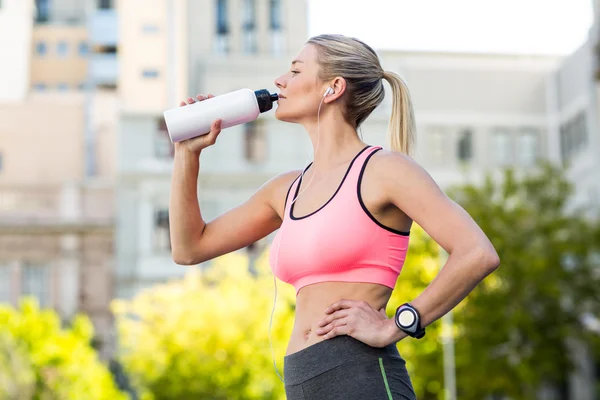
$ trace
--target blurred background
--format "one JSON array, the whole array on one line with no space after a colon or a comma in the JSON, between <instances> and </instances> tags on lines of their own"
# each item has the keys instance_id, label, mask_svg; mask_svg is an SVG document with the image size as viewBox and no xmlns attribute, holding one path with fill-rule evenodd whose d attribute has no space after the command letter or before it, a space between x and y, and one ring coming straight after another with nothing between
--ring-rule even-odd
<instances>
[{"instance_id":1,"label":"blurred background","mask_svg":"<svg viewBox=\"0 0 600 400\"><path fill-rule=\"evenodd\" d=\"M231 255L193 267L178 266L171 260L168 206L174 152L161 113L198 93L221 94L241 88L276 90L273 80L288 70L291 61L309 37L321 33L340 33L361 38L377 50L384 68L398 73L409 83L417 120L416 160L479 222L499 251L503 266L451 315L434 324L425 342L400 344L420 399L600 399L600 235L599 32L597 0L446 1L329 0L0 0L0 345L0 399L183 399L283 399L283 385L274 372L267 334L274 287L266 261L271 236ZM277 122L271 112L255 121L225 130L215 146L202 153L198 195L204 220L211 219L244 201L262 184L278 173L305 166L313 149L302 127ZM416 231L411 254L388 308L389 317L400 303L416 297L442 264L437 247L425 233ZM293 293L280 282L274 341L279 372L293 319ZM360 128L366 142L383 147L392 103L390 95Z\"/></svg>"}]
</instances>

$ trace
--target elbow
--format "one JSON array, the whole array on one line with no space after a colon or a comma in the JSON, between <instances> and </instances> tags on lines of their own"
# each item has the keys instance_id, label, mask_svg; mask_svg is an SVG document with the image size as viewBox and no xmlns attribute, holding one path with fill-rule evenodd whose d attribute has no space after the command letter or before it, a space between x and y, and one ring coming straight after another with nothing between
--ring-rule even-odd
<instances>
[{"instance_id":1,"label":"elbow","mask_svg":"<svg viewBox=\"0 0 600 400\"><path fill-rule=\"evenodd\" d=\"M472 246L467 250L465 248L465 261L470 265L470 269L474 275L474 279L483 279L488 275L495 271L500 266L500 259L496 251L492 245L489 243L486 245L478 245Z\"/></svg>"},{"instance_id":2,"label":"elbow","mask_svg":"<svg viewBox=\"0 0 600 400\"><path fill-rule=\"evenodd\" d=\"M185 252L172 250L172 259L176 264L184 266L189 266L196 265L202 262L198 257L196 257L188 252Z\"/></svg>"},{"instance_id":3,"label":"elbow","mask_svg":"<svg viewBox=\"0 0 600 400\"><path fill-rule=\"evenodd\" d=\"M488 274L493 272L499 267L500 263L500 259L498 254L493 246L490 243L489 245L481 248L479 254L480 252L481 267L482 265Z\"/></svg>"}]
</instances>

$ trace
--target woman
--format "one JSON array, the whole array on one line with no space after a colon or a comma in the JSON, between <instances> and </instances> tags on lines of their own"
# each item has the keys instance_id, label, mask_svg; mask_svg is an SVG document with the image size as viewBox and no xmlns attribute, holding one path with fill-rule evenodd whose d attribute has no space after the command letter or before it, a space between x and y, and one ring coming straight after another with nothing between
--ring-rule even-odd
<instances>
[{"instance_id":1,"label":"woman","mask_svg":"<svg viewBox=\"0 0 600 400\"><path fill-rule=\"evenodd\" d=\"M276 114L278 120L302 124L314 145L314 161L305 170L284 173L268 181L246 202L207 223L202 219L197 200L197 181L201 150L215 143L220 132L220 121L215 121L209 134L176 144L170 210L172 253L175 263L186 265L196 264L247 246L280 228L271 247L271 264L276 277L295 286L297 293L295 323L284 361L285 388L288 399L414 399L415 395L402 358L395 344L407 336L422 338L426 327L452 309L483 279L499 265L499 258L488 238L464 210L444 195L425 170L408 156L413 138L414 120L408 90L398 75L383 70L375 51L361 41L339 35L322 35L310 39L292 63L289 71L274 81L281 92ZM449 255L445 266L427 288L409 304L399 305L395 317L387 318L385 309L405 259L412 220L420 225ZM357 136L357 128L384 99L383 79L392 87L393 107L389 130L392 152L368 145ZM189 105L197 100L188 97Z\"/></svg>"}]
</instances>

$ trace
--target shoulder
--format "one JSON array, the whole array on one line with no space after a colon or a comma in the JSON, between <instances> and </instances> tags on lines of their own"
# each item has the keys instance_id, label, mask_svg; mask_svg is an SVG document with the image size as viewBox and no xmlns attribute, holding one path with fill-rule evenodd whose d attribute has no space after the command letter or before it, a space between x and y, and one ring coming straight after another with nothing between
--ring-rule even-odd
<instances>
[{"instance_id":1,"label":"shoulder","mask_svg":"<svg viewBox=\"0 0 600 400\"><path fill-rule=\"evenodd\" d=\"M374 176L385 193L392 194L402 191L411 190L419 186L437 186L427 171L417 162L411 157L403 153L382 149L374 153L372 159L369 163Z\"/></svg>"},{"instance_id":2,"label":"shoulder","mask_svg":"<svg viewBox=\"0 0 600 400\"><path fill-rule=\"evenodd\" d=\"M378 177L387 178L392 177L400 173L412 172L413 173L427 173L413 158L406 154L394 151L390 151L385 149L381 149L373 154L369 163L372 169Z\"/></svg>"},{"instance_id":3,"label":"shoulder","mask_svg":"<svg viewBox=\"0 0 600 400\"><path fill-rule=\"evenodd\" d=\"M302 174L302 170L293 170L279 174L268 180L261 188L261 190L267 198L272 208L280 215L282 215L285 201L290 188L295 180Z\"/></svg>"},{"instance_id":4,"label":"shoulder","mask_svg":"<svg viewBox=\"0 0 600 400\"><path fill-rule=\"evenodd\" d=\"M286 192L293 182L297 178L302 174L302 170L291 170L293 171L288 171L277 175L270 179L265 185L269 186L273 189L279 189L286 188Z\"/></svg>"}]
</instances>

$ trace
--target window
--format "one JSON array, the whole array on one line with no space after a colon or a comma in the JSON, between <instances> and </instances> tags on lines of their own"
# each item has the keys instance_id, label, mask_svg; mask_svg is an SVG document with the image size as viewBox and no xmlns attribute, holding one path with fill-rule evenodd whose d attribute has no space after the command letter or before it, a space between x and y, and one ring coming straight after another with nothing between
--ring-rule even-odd
<instances>
[{"instance_id":1,"label":"window","mask_svg":"<svg viewBox=\"0 0 600 400\"><path fill-rule=\"evenodd\" d=\"M171 249L169 226L169 216L168 209L157 209L154 214L154 249L158 251L170 251Z\"/></svg>"},{"instance_id":2,"label":"window","mask_svg":"<svg viewBox=\"0 0 600 400\"><path fill-rule=\"evenodd\" d=\"M243 51L246 53L255 53L257 49L255 26L256 19L255 0L244 0L243 15L243 23L242 27L243 33Z\"/></svg>"},{"instance_id":3,"label":"window","mask_svg":"<svg viewBox=\"0 0 600 400\"><path fill-rule=\"evenodd\" d=\"M270 0L269 4L270 12L269 17L270 35L270 39L271 53L275 55L279 55L283 54L285 46L284 45L285 43L282 28L282 13L281 0Z\"/></svg>"},{"instance_id":4,"label":"window","mask_svg":"<svg viewBox=\"0 0 600 400\"><path fill-rule=\"evenodd\" d=\"M6 263L0 265L0 303L7 303L11 302L11 287L12 269L10 264Z\"/></svg>"},{"instance_id":5,"label":"window","mask_svg":"<svg viewBox=\"0 0 600 400\"><path fill-rule=\"evenodd\" d=\"M441 165L445 164L445 154L447 150L446 141L448 132L440 127L431 127L427 129L428 151L430 160L433 165Z\"/></svg>"},{"instance_id":6,"label":"window","mask_svg":"<svg viewBox=\"0 0 600 400\"><path fill-rule=\"evenodd\" d=\"M68 54L68 43L65 41L60 41L57 45L57 54L61 57L66 57Z\"/></svg>"},{"instance_id":7,"label":"window","mask_svg":"<svg viewBox=\"0 0 600 400\"><path fill-rule=\"evenodd\" d=\"M530 166L534 165L537 160L538 156L539 141L537 132L533 129L525 129L518 133L517 142L516 148L517 154L517 161L519 165L526 166Z\"/></svg>"},{"instance_id":8,"label":"window","mask_svg":"<svg viewBox=\"0 0 600 400\"><path fill-rule=\"evenodd\" d=\"M45 42L37 42L35 47L36 53L37 54L41 56L42 56L46 55L47 51L47 47Z\"/></svg>"},{"instance_id":9,"label":"window","mask_svg":"<svg viewBox=\"0 0 600 400\"><path fill-rule=\"evenodd\" d=\"M157 128L155 134L155 157L161 159L170 159L174 157L174 146L170 138L164 118L159 118L157 122Z\"/></svg>"},{"instance_id":10,"label":"window","mask_svg":"<svg viewBox=\"0 0 600 400\"><path fill-rule=\"evenodd\" d=\"M266 133L264 127L264 121L256 120L245 124L245 157L247 161L254 163L260 163L265 161L266 157L267 144L266 139Z\"/></svg>"},{"instance_id":11,"label":"window","mask_svg":"<svg viewBox=\"0 0 600 400\"><path fill-rule=\"evenodd\" d=\"M48 22L49 18L50 10L49 0L37 0L35 1L36 7L36 13L35 22L39 23Z\"/></svg>"},{"instance_id":12,"label":"window","mask_svg":"<svg viewBox=\"0 0 600 400\"><path fill-rule=\"evenodd\" d=\"M45 307L49 306L50 299L49 296L50 276L48 267L44 265L24 263L22 270L22 290L21 295L26 296L33 296L37 298L41 307Z\"/></svg>"},{"instance_id":13,"label":"window","mask_svg":"<svg viewBox=\"0 0 600 400\"><path fill-rule=\"evenodd\" d=\"M43 83L37 83L33 85L35 91L45 91L46 89L46 85Z\"/></svg>"},{"instance_id":14,"label":"window","mask_svg":"<svg viewBox=\"0 0 600 400\"><path fill-rule=\"evenodd\" d=\"M228 35L229 31L227 13L228 15L227 4L227 0L216 0L216 12L217 10L216 19L216 35L215 39L214 48L215 52L219 54L226 54L229 50Z\"/></svg>"},{"instance_id":15,"label":"window","mask_svg":"<svg viewBox=\"0 0 600 400\"><path fill-rule=\"evenodd\" d=\"M143 70L142 75L144 78L156 78L159 76L159 72L157 70L147 69L145 70Z\"/></svg>"},{"instance_id":16,"label":"window","mask_svg":"<svg viewBox=\"0 0 600 400\"><path fill-rule=\"evenodd\" d=\"M498 128L493 132L491 148L490 150L495 163L499 165L506 165L512 162L512 158L511 139L510 132L502 128Z\"/></svg>"},{"instance_id":17,"label":"window","mask_svg":"<svg viewBox=\"0 0 600 400\"><path fill-rule=\"evenodd\" d=\"M586 116L585 111L581 111L573 117L560 126L560 138L561 156L564 163L568 162L574 155L586 147L588 143L588 136Z\"/></svg>"},{"instance_id":18,"label":"window","mask_svg":"<svg viewBox=\"0 0 600 400\"><path fill-rule=\"evenodd\" d=\"M89 53L89 45L85 42L80 42L78 48L79 55L84 57L88 55Z\"/></svg>"},{"instance_id":19,"label":"window","mask_svg":"<svg viewBox=\"0 0 600 400\"><path fill-rule=\"evenodd\" d=\"M142 31L145 33L156 33L160 31L159 27L157 25L153 24L144 24L142 27Z\"/></svg>"},{"instance_id":20,"label":"window","mask_svg":"<svg viewBox=\"0 0 600 400\"><path fill-rule=\"evenodd\" d=\"M98 8L101 9L112 9L113 7L113 0L98 0Z\"/></svg>"},{"instance_id":21,"label":"window","mask_svg":"<svg viewBox=\"0 0 600 400\"><path fill-rule=\"evenodd\" d=\"M281 0L270 0L270 29L273 31L277 31L281 30L282 26L281 21L282 20L281 13L282 13Z\"/></svg>"},{"instance_id":22,"label":"window","mask_svg":"<svg viewBox=\"0 0 600 400\"><path fill-rule=\"evenodd\" d=\"M227 13L227 0L217 0L217 34L221 34L223 35L228 34Z\"/></svg>"},{"instance_id":23,"label":"window","mask_svg":"<svg viewBox=\"0 0 600 400\"><path fill-rule=\"evenodd\" d=\"M69 87L70 86L66 83L59 83L57 87L59 91L68 91Z\"/></svg>"},{"instance_id":24,"label":"window","mask_svg":"<svg viewBox=\"0 0 600 400\"><path fill-rule=\"evenodd\" d=\"M464 129L459 133L458 146L458 159L463 162L468 162L472 161L473 155L473 132L469 129Z\"/></svg>"}]
</instances>

